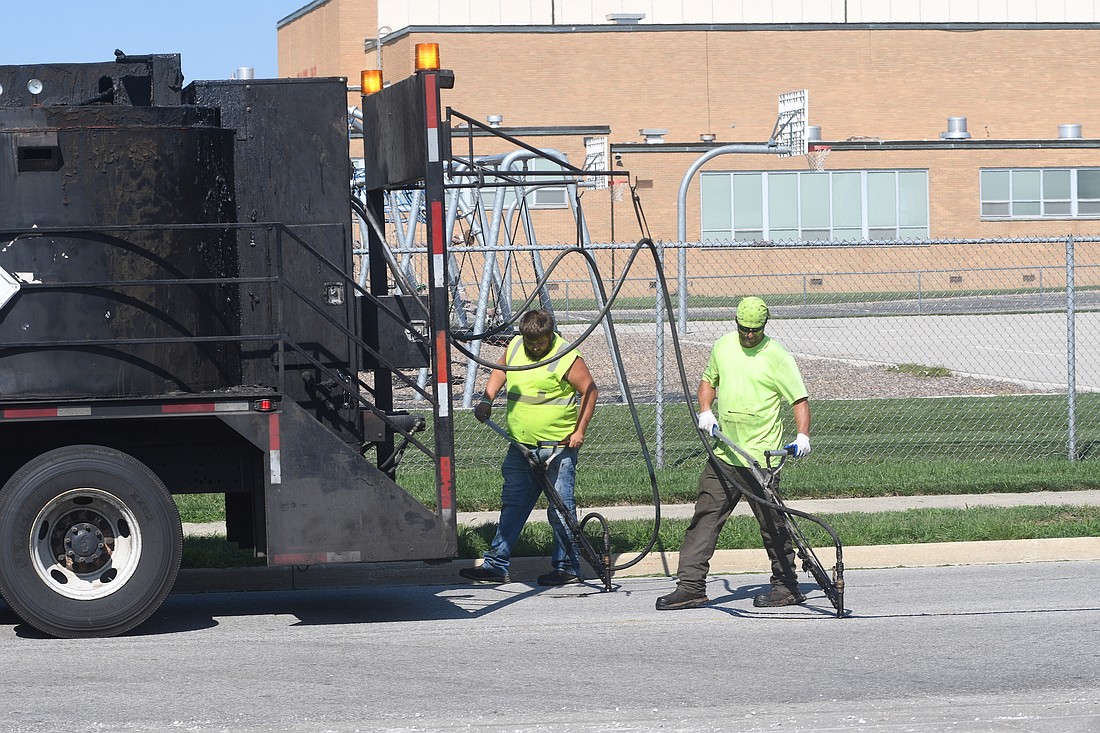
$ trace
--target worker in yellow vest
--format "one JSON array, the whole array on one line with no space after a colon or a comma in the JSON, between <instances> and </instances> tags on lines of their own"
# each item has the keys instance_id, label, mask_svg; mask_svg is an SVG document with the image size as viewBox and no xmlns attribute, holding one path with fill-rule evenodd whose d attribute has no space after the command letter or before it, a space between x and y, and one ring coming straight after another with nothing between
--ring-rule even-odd
<instances>
[{"instance_id":1,"label":"worker in yellow vest","mask_svg":"<svg viewBox=\"0 0 1100 733\"><path fill-rule=\"evenodd\" d=\"M485 391L473 413L480 422L489 418L494 398L502 387L506 387L507 432L512 440L525 446L543 463L555 450L559 453L546 468L546 477L553 484L569 511L576 517L574 490L578 452L584 441L585 431L593 415L598 391L589 369L578 350L566 350L567 343L555 332L553 315L543 308L526 312L519 320L519 335L512 339L498 363L506 367L539 366L518 370L493 369ZM460 576L479 582L497 584L510 582L509 567L512 549L542 490L539 475L516 446L510 445L502 465L501 515L496 535L480 566L460 570ZM581 582L581 573L576 548L562 518L551 506L546 512L556 538L551 571L536 579L540 586L557 586Z\"/></svg>"},{"instance_id":2,"label":"worker in yellow vest","mask_svg":"<svg viewBox=\"0 0 1100 733\"><path fill-rule=\"evenodd\" d=\"M810 409L806 387L795 360L781 345L763 332L771 314L763 299L751 295L740 300L736 312L737 330L716 340L698 388L698 428L710 437L716 428L760 463L765 461L764 452L783 446L783 426L780 417L781 400L792 405L796 434L792 445L798 457L810 454ZM762 497L762 488L743 457L721 443L715 450L717 465L708 461L698 481L698 493L693 517L680 550L676 590L656 600L656 610L674 610L700 607L710 602L705 592L706 576L720 533L743 492ZM800 604L806 599L799 589L792 540L777 511L749 500L750 507L759 522L762 541L771 565L771 586L768 592L753 597L754 607L773 607ZM732 495L726 491L727 484L733 487Z\"/></svg>"}]
</instances>

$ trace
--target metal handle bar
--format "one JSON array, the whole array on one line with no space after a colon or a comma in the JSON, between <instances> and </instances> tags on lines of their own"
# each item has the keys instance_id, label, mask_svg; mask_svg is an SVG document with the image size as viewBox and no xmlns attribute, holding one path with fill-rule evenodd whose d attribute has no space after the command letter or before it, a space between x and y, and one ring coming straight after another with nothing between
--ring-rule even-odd
<instances>
[{"instance_id":1,"label":"metal handle bar","mask_svg":"<svg viewBox=\"0 0 1100 733\"><path fill-rule=\"evenodd\" d=\"M487 417L484 423L518 449L531 466L538 469L543 486L543 491L552 507L558 513L572 537L562 539L571 539L581 557L588 563L603 583L605 591L611 591L611 577L612 573L609 526L607 521L600 513L590 512L578 522L574 513L565 504L559 493L546 476L546 470L550 464L566 447L564 441L541 441L537 444L540 448L549 447L555 448L545 461L541 461L529 447L516 441L498 424ZM585 525L594 519L601 525L603 541L603 553L597 553L584 531Z\"/></svg>"},{"instance_id":2,"label":"metal handle bar","mask_svg":"<svg viewBox=\"0 0 1100 733\"><path fill-rule=\"evenodd\" d=\"M773 484L773 480L789 457L795 455L795 449L789 446L779 449L764 451L768 462L767 474L755 458L714 427L710 433L747 461L751 471L763 490L765 497L758 497L748 492L742 492L748 499L781 512L792 539L797 547L799 556L803 561L803 568L811 574L836 609L837 618L843 618L845 613L843 595L844 590L842 544L838 534L826 521L806 512L787 507ZM836 552L835 579L829 578L812 547L793 518L796 515L819 525L832 538ZM770 460L774 457L779 457L779 463L773 467Z\"/></svg>"}]
</instances>

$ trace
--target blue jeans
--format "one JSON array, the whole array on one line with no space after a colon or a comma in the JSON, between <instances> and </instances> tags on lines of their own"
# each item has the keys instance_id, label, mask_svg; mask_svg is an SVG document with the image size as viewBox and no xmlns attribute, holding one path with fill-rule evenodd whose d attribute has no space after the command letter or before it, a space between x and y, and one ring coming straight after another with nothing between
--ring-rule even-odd
<instances>
[{"instance_id":1,"label":"blue jeans","mask_svg":"<svg viewBox=\"0 0 1100 733\"><path fill-rule=\"evenodd\" d=\"M488 551L484 555L483 566L497 573L507 574L512 551L523 527L544 488L538 474L516 446L510 445L502 465L503 484L501 498L502 508L497 532ZM576 505L574 495L577 456L578 452L576 448L559 448L557 457L553 459L546 471L547 478L555 487L569 511L576 517ZM547 515L556 537L552 559L553 568L580 576L580 569L577 551L567 527L554 508L548 506ZM539 460L544 461L554 452L552 447L531 450Z\"/></svg>"}]
</instances>

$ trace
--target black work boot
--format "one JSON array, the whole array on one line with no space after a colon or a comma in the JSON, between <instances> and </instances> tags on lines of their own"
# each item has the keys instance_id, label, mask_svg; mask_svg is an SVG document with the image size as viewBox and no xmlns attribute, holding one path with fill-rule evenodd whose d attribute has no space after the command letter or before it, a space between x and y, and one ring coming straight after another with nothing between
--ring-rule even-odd
<instances>
[{"instance_id":1,"label":"black work boot","mask_svg":"<svg viewBox=\"0 0 1100 733\"><path fill-rule=\"evenodd\" d=\"M540 575L537 579L538 586L559 586L580 583L581 579L579 576L561 569L556 569L546 574Z\"/></svg>"},{"instance_id":2,"label":"black work boot","mask_svg":"<svg viewBox=\"0 0 1100 733\"><path fill-rule=\"evenodd\" d=\"M695 608L705 606L709 601L708 597L703 593L695 593L684 589L678 586L676 590L669 594L658 598L655 603L656 610L673 610Z\"/></svg>"},{"instance_id":3,"label":"black work boot","mask_svg":"<svg viewBox=\"0 0 1100 733\"><path fill-rule=\"evenodd\" d=\"M459 570L459 575L473 581L484 584L506 584L511 581L507 573L503 574L498 573L484 566L477 566L469 568L463 568Z\"/></svg>"},{"instance_id":4,"label":"black work boot","mask_svg":"<svg viewBox=\"0 0 1100 733\"><path fill-rule=\"evenodd\" d=\"M769 593L755 596L753 600L753 605L757 607L777 607L801 604L806 600L805 596L800 593L797 588L790 588L786 586L779 585L772 587Z\"/></svg>"}]
</instances>

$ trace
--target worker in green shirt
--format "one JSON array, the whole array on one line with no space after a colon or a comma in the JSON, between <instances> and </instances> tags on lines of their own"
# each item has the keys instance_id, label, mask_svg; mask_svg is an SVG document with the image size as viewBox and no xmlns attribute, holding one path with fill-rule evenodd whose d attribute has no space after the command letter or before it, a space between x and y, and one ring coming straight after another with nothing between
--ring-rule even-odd
<instances>
[{"instance_id":1,"label":"worker in green shirt","mask_svg":"<svg viewBox=\"0 0 1100 733\"><path fill-rule=\"evenodd\" d=\"M488 380L486 390L473 413L478 420L485 421L490 416L493 399L502 387L507 386L506 429L512 441L522 444L543 462L553 456L546 470L546 477L556 489L569 511L576 515L574 491L578 453L597 401L598 391L588 367L578 350L567 350L565 340L554 331L554 317L544 308L526 312L519 320L519 335L512 339L498 363L503 366L518 367L546 362L541 366L520 370L493 369ZM538 474L515 445L510 445L502 466L503 482L498 530L480 566L460 569L460 576L482 583L495 584L510 582L509 567L512 548L543 489ZM577 551L568 528L552 506L546 511L555 536L551 571L537 578L538 585L557 586L581 582L581 574Z\"/></svg>"},{"instance_id":2,"label":"worker in green shirt","mask_svg":"<svg viewBox=\"0 0 1100 733\"><path fill-rule=\"evenodd\" d=\"M757 296L742 298L736 310L737 332L726 334L715 342L698 388L698 428L709 436L715 427L762 464L765 451L783 446L783 426L780 417L781 399L792 405L797 436L793 443L797 456L809 455L810 410L805 385L793 357L777 342L763 333L770 314L766 304ZM673 610L699 607L707 604L706 578L719 534L744 491L761 497L761 487L742 456L720 443L715 450L718 466L708 461L700 476L694 513L680 552L677 589L655 601L657 610ZM792 541L777 511L749 500L750 506L759 523L762 541L771 563L771 590L754 598L754 606L770 607L800 604L806 599L799 590ZM724 488L717 471L736 489L730 494Z\"/></svg>"}]
</instances>

